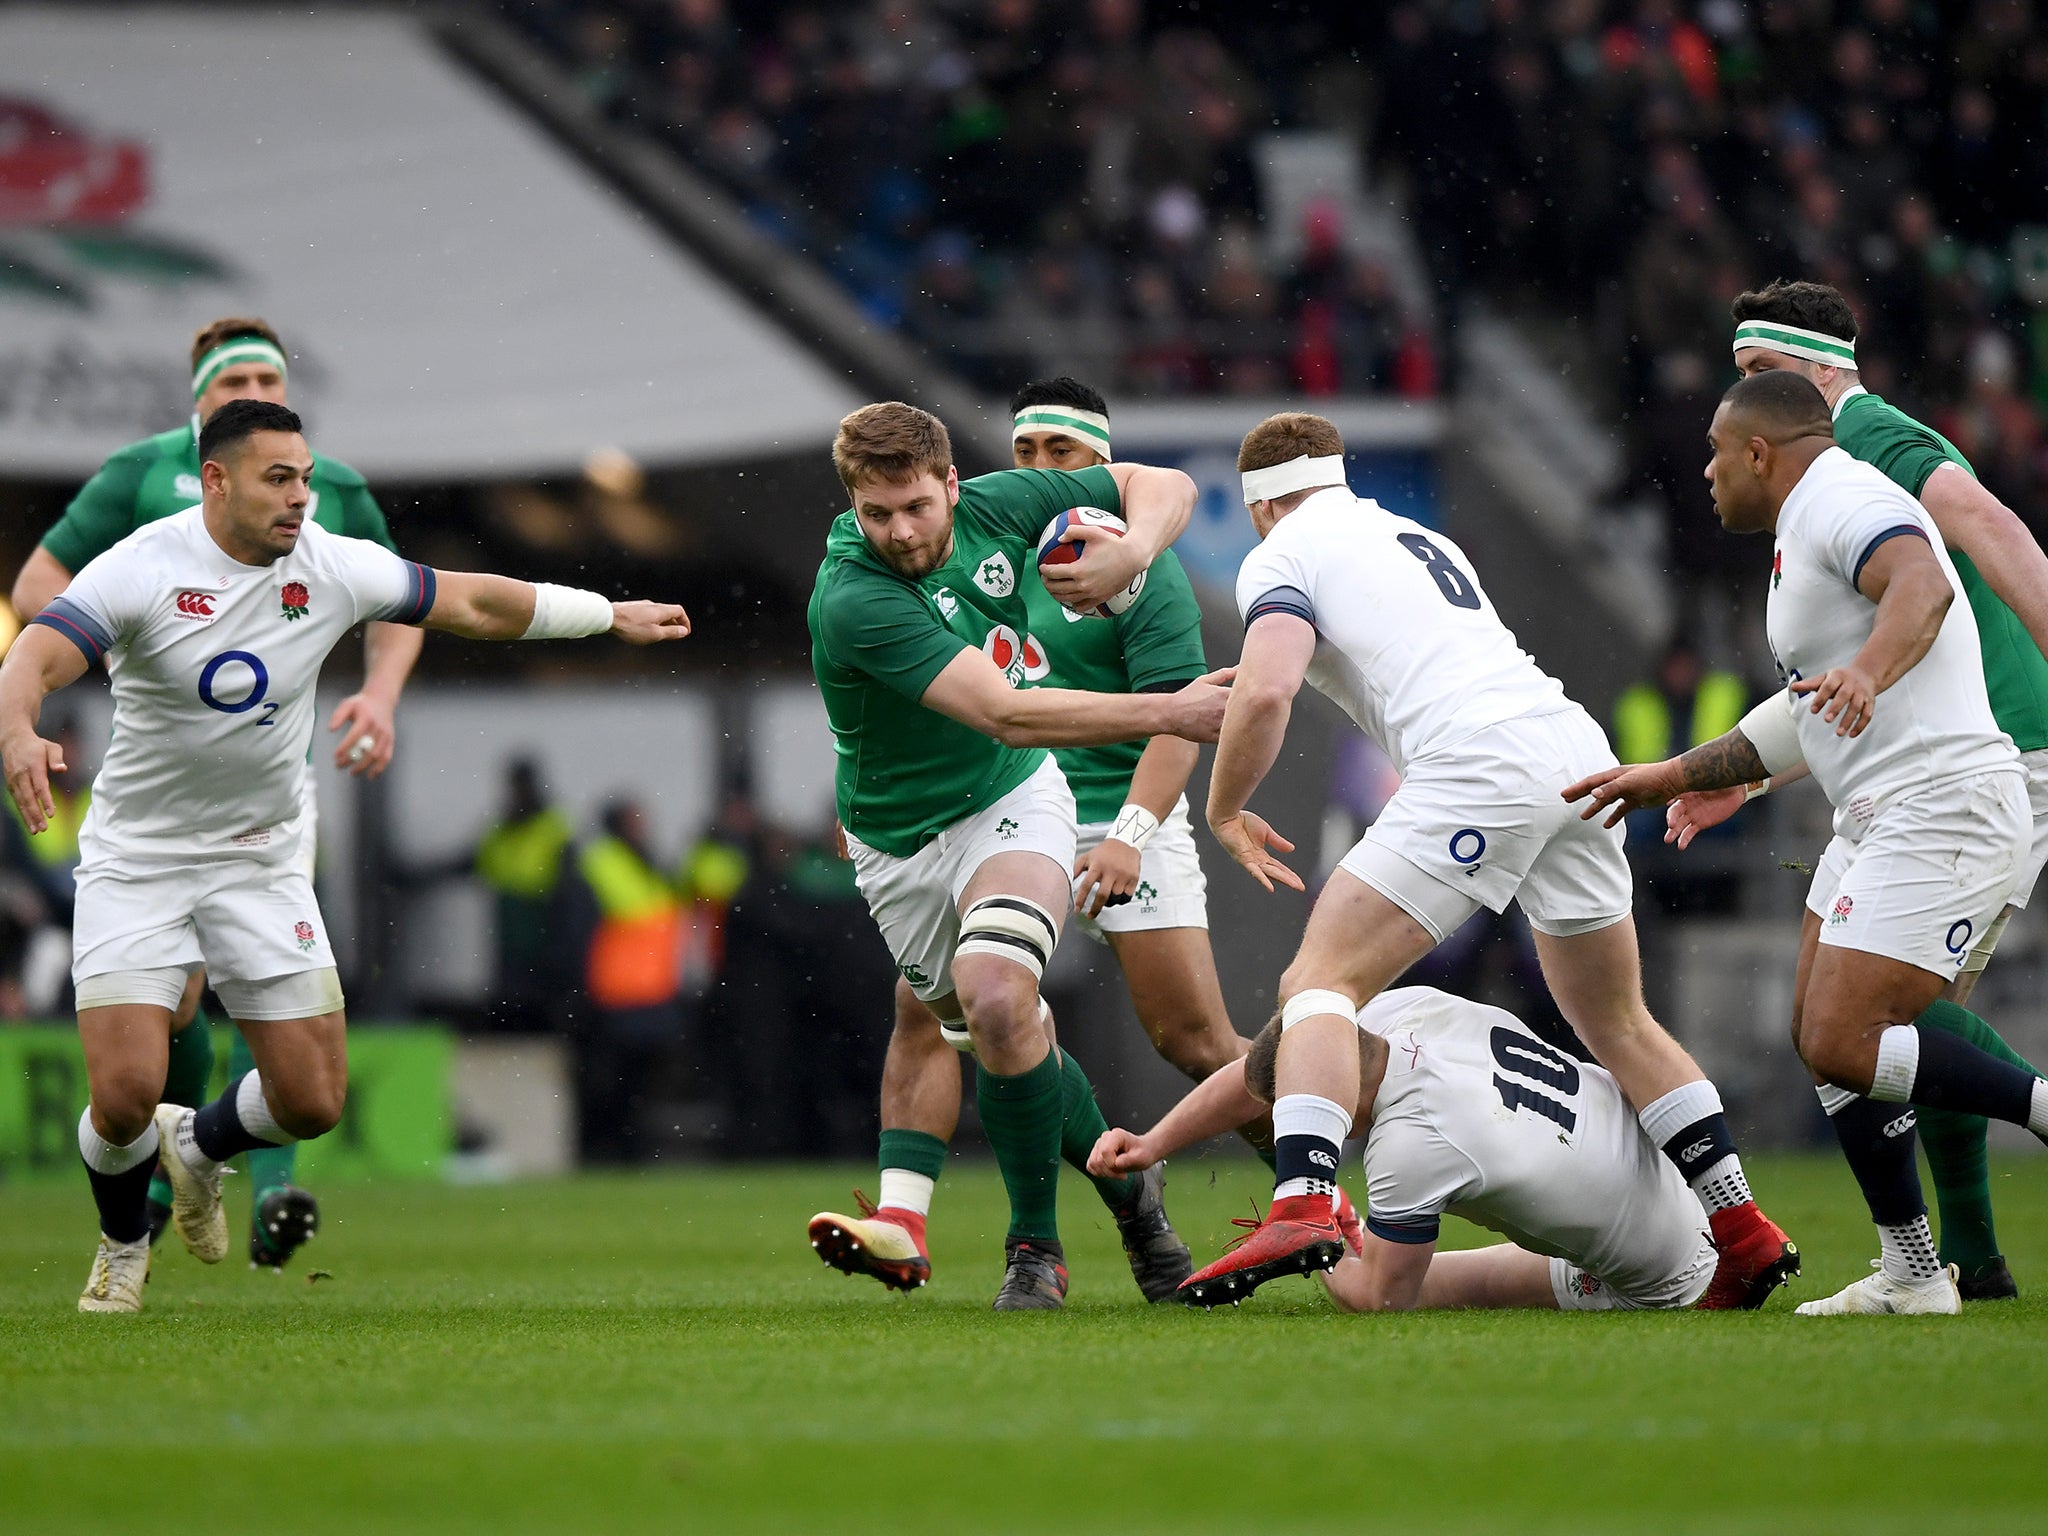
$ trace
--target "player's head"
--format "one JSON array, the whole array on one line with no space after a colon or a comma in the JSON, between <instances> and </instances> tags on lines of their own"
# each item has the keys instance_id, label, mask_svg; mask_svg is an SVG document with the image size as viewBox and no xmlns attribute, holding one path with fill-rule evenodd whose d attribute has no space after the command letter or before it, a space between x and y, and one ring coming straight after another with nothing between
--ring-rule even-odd
<instances>
[{"instance_id":1,"label":"player's head","mask_svg":"<svg viewBox=\"0 0 2048 1536\"><path fill-rule=\"evenodd\" d=\"M240 399L267 401L281 406L287 403L287 366L284 346L277 334L263 319L248 317L229 317L213 322L196 333L191 347L192 383L196 414L203 423L229 401Z\"/></svg>"},{"instance_id":2,"label":"player's head","mask_svg":"<svg viewBox=\"0 0 2048 1536\"><path fill-rule=\"evenodd\" d=\"M1731 532L1754 532L1773 527L1784 500L1814 457L1833 443L1831 412L1817 385L1788 370L1765 370L1740 380L1723 395L1708 432L1713 454L1705 471L1718 515Z\"/></svg>"},{"instance_id":3,"label":"player's head","mask_svg":"<svg viewBox=\"0 0 2048 1536\"><path fill-rule=\"evenodd\" d=\"M298 541L309 501L313 459L297 415L284 406L269 401L237 400L229 402L204 421L197 441L208 525L236 547L229 552L252 563L266 563L291 552Z\"/></svg>"},{"instance_id":4,"label":"player's head","mask_svg":"<svg viewBox=\"0 0 2048 1536\"><path fill-rule=\"evenodd\" d=\"M1300 411L1274 414L1258 424L1242 440L1237 463L1243 482L1243 496L1254 525L1262 539L1279 519L1318 489L1346 484L1343 441L1337 428L1328 419Z\"/></svg>"},{"instance_id":5,"label":"player's head","mask_svg":"<svg viewBox=\"0 0 2048 1536\"><path fill-rule=\"evenodd\" d=\"M898 574L914 580L932 572L952 554L953 510L960 492L948 430L936 416L902 402L881 402L862 407L841 420L833 446L834 465L849 494L861 532L877 556Z\"/></svg>"},{"instance_id":6,"label":"player's head","mask_svg":"<svg viewBox=\"0 0 2048 1536\"><path fill-rule=\"evenodd\" d=\"M1741 293L1730 306L1735 325L1733 346L1736 369L1745 377L1772 369L1794 372L1814 383L1831 399L1833 389L1855 383L1857 322L1844 296L1834 287L1819 283L1779 279L1762 289Z\"/></svg>"},{"instance_id":7,"label":"player's head","mask_svg":"<svg viewBox=\"0 0 2048 1536\"><path fill-rule=\"evenodd\" d=\"M1283 1029L1282 1013L1276 1011L1252 1042L1245 1058L1244 1079L1247 1091L1260 1102L1271 1105L1276 1099L1277 1054ZM1360 1073L1357 1104L1354 1109L1354 1134L1362 1135L1372 1119L1373 1099L1376 1095L1376 1078L1382 1075L1387 1047L1381 1037L1362 1027L1358 1030L1360 1047Z\"/></svg>"},{"instance_id":8,"label":"player's head","mask_svg":"<svg viewBox=\"0 0 2048 1536\"><path fill-rule=\"evenodd\" d=\"M1069 376L1027 383L1010 400L1013 417L1013 463L1020 468L1076 470L1112 461L1107 401L1094 389Z\"/></svg>"}]
</instances>

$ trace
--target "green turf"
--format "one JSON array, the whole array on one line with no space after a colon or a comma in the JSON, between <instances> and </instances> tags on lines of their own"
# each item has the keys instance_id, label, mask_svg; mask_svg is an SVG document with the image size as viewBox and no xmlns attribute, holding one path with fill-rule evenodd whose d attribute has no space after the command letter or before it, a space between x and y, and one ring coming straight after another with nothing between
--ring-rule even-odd
<instances>
[{"instance_id":1,"label":"green turf","mask_svg":"<svg viewBox=\"0 0 2048 1536\"><path fill-rule=\"evenodd\" d=\"M933 1224L938 1278L909 1299L822 1269L803 1243L804 1218L847 1199L846 1169L741 1170L491 1188L353 1186L328 1192L328 1228L306 1254L330 1280L203 1268L179 1250L161 1254L141 1318L80 1317L71 1309L91 1252L85 1189L8 1189L0 1200L0 1525L8 1532L564 1532L1355 1531L1929 1532L2037 1529L2048 1428L2048 1159L1996 1165L2004 1239L2027 1299L1969 1307L1961 1320L1794 1320L1788 1306L1855 1278L1875 1250L1845 1170L1823 1159L1751 1161L1757 1190L1808 1254L1807 1276L1763 1314L1335 1316L1306 1281L1271 1285L1240 1310L1206 1314L1141 1306L1092 1192L1070 1176L1062 1195L1074 1294L1065 1315L992 1316L1003 1208L992 1170L949 1171ZM1212 1255L1264 1180L1248 1160L1178 1163L1168 1198L1200 1259Z\"/></svg>"}]
</instances>

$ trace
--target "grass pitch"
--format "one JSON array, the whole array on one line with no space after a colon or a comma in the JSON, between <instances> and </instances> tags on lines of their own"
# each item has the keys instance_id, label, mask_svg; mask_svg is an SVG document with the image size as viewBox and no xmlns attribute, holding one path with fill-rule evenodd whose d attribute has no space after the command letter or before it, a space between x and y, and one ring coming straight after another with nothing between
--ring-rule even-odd
<instances>
[{"instance_id":1,"label":"grass pitch","mask_svg":"<svg viewBox=\"0 0 2048 1536\"><path fill-rule=\"evenodd\" d=\"M6 1190L0 1205L0 1528L27 1536L116 1531L295 1532L910 1532L1623 1531L1976 1532L2043 1528L2048 1376L2048 1158L1996 1164L2003 1237L2026 1296L1947 1320L1799 1320L1788 1309L1861 1274L1875 1247L1847 1173L1833 1157L1751 1160L1755 1187L1807 1255L1807 1274L1760 1315L1333 1315L1309 1281L1270 1285L1240 1310L1204 1314L1141 1305L1093 1193L1071 1175L1062 1194L1074 1291L1064 1315L992 1316L1004 1207L992 1168L955 1166L939 1188L933 1285L907 1299L823 1269L804 1244L804 1220L818 1207L842 1208L867 1169L729 1170L493 1188L355 1186L326 1191L327 1229L285 1278L160 1252L143 1317L81 1317L71 1310L89 1262L92 1227L85 1188ZM1203 1263L1266 1181L1249 1161L1177 1162L1168 1203Z\"/></svg>"}]
</instances>

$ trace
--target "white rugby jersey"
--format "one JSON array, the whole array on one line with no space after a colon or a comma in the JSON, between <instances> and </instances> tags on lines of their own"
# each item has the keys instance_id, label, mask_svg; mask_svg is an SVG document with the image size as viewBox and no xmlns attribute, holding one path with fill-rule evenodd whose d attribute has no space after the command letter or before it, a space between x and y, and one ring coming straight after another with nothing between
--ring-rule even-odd
<instances>
[{"instance_id":1,"label":"white rugby jersey","mask_svg":"<svg viewBox=\"0 0 2048 1536\"><path fill-rule=\"evenodd\" d=\"M1677 1171L1649 1140L1610 1074L1544 1044L1510 1013L1422 986L1381 992L1357 1014L1359 1026L1385 1039L1391 1051L1365 1145L1368 1228L1383 1239L1415 1243L1433 1241L1447 1211L1491 1229L1530 1250L1566 1259L1626 1291L1635 1283L1653 1287L1662 1279L1662 1238L1675 1219L1707 1229L1706 1213Z\"/></svg>"},{"instance_id":2,"label":"white rugby jersey","mask_svg":"<svg viewBox=\"0 0 2048 1536\"><path fill-rule=\"evenodd\" d=\"M1542 671L1503 624L1463 552L1447 538L1337 486L1314 493L1281 520L1241 565L1235 595L1246 625L1268 612L1289 612L1314 624L1319 638L1307 680L1339 706L1383 749L1403 775L1411 762L1486 727L1511 719L1574 708L1559 682Z\"/></svg>"},{"instance_id":3,"label":"white rugby jersey","mask_svg":"<svg viewBox=\"0 0 2048 1536\"><path fill-rule=\"evenodd\" d=\"M1853 661L1873 630L1877 607L1857 589L1857 579L1874 552L1892 537L1920 537L1932 552L1955 595L1932 646L1920 662L1876 699L1871 721L1858 737L1842 737L1805 696L1786 693L1806 763L1835 808L1835 831L1849 841L1859 841L1881 807L1899 794L2019 763L2016 749L1992 716L1986 690L1978 628L1942 538L1920 503L1877 470L1837 447L1820 454L1788 496L1779 515L1766 612L1767 636L1782 679L1814 678Z\"/></svg>"},{"instance_id":4,"label":"white rugby jersey","mask_svg":"<svg viewBox=\"0 0 2048 1536\"><path fill-rule=\"evenodd\" d=\"M197 507L141 528L90 562L37 619L109 666L114 706L112 737L81 834L83 866L238 857L283 863L296 852L319 672L332 647L352 628L368 619L418 624L434 604L435 575L373 543L334 534L307 519L292 552L267 566L241 565L215 544Z\"/></svg>"}]
</instances>

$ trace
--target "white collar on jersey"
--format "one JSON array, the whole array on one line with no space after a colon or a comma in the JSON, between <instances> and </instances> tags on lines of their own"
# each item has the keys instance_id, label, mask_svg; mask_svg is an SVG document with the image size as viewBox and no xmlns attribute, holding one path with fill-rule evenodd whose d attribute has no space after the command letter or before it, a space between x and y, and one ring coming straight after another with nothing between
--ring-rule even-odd
<instances>
[{"instance_id":1,"label":"white collar on jersey","mask_svg":"<svg viewBox=\"0 0 2048 1536\"><path fill-rule=\"evenodd\" d=\"M1281 464L1243 472L1242 477L1243 498L1247 507L1261 500L1277 499L1301 490L1346 485L1344 459L1342 453L1322 456L1304 455Z\"/></svg>"},{"instance_id":2,"label":"white collar on jersey","mask_svg":"<svg viewBox=\"0 0 2048 1536\"><path fill-rule=\"evenodd\" d=\"M1831 419L1838 420L1846 404L1855 396L1869 393L1862 385L1858 384L1848 387L1836 401L1831 412Z\"/></svg>"}]
</instances>

